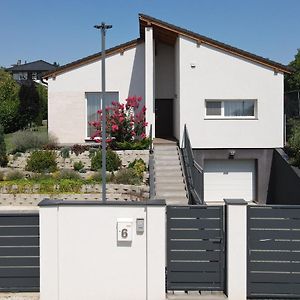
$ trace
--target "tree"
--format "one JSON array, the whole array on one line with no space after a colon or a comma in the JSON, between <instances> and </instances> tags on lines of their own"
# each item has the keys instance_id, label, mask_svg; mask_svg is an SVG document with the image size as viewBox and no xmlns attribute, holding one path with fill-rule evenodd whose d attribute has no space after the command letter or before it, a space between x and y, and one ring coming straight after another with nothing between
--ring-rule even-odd
<instances>
[{"instance_id":1,"label":"tree","mask_svg":"<svg viewBox=\"0 0 300 300\"><path fill-rule=\"evenodd\" d=\"M0 124L0 167L6 167L8 162L7 156L6 153L6 145L4 139L4 131L2 126Z\"/></svg>"},{"instance_id":2,"label":"tree","mask_svg":"<svg viewBox=\"0 0 300 300\"><path fill-rule=\"evenodd\" d=\"M300 167L300 121L296 119L290 119L288 124L289 126L289 132L290 130L288 141L287 151L290 158L290 163L295 166Z\"/></svg>"},{"instance_id":3,"label":"tree","mask_svg":"<svg viewBox=\"0 0 300 300\"><path fill-rule=\"evenodd\" d=\"M19 90L19 86L13 79L11 75L4 70L0 68L0 125L2 125L5 133L16 131L18 128L18 121L17 123L18 115L19 101L18 96Z\"/></svg>"},{"instance_id":4,"label":"tree","mask_svg":"<svg viewBox=\"0 0 300 300\"><path fill-rule=\"evenodd\" d=\"M287 74L285 77L285 91L300 90L300 49L298 49L297 52L293 61L289 63L289 66L294 70L291 74Z\"/></svg>"},{"instance_id":5,"label":"tree","mask_svg":"<svg viewBox=\"0 0 300 300\"><path fill-rule=\"evenodd\" d=\"M42 125L42 120L43 120L47 119L48 113L48 92L46 87L40 84L39 83L36 87L39 97L40 109L36 122L38 125Z\"/></svg>"},{"instance_id":6,"label":"tree","mask_svg":"<svg viewBox=\"0 0 300 300\"><path fill-rule=\"evenodd\" d=\"M20 103L19 107L19 111L20 127L23 128L29 126L27 125L32 126L32 123L36 121L39 115L40 107L40 102L39 95L36 88L34 83L29 84L31 85L22 85L20 89L19 96Z\"/></svg>"}]
</instances>

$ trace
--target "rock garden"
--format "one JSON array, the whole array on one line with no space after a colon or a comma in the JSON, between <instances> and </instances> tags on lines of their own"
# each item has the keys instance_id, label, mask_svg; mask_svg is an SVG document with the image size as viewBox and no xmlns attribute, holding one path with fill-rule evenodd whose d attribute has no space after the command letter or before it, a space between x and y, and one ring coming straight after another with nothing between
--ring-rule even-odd
<instances>
[{"instance_id":1,"label":"rock garden","mask_svg":"<svg viewBox=\"0 0 300 300\"><path fill-rule=\"evenodd\" d=\"M92 142L88 144L78 144L63 146L58 144L55 138L44 131L30 129L16 132L8 138L3 134L3 130L0 126L0 205L10 206L15 205L37 205L43 198L58 199L87 200L101 200L101 181L102 155L99 140L101 133L101 126L99 120L91 123L94 128ZM126 105L113 102L113 106L107 109L108 144L106 165L107 195L108 200L122 200L135 201L149 198L148 173L149 146L150 142L144 133L146 125L144 120L145 108L142 108L138 114L136 113L140 100L134 97L127 99ZM101 113L99 109L98 114L101 121Z\"/></svg>"}]
</instances>

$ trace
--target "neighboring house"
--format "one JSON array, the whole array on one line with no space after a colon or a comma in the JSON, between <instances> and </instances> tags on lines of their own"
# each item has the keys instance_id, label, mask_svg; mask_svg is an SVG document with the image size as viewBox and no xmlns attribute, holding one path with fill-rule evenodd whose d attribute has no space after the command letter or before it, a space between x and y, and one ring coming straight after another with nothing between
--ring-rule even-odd
<instances>
[{"instance_id":1,"label":"neighboring house","mask_svg":"<svg viewBox=\"0 0 300 300\"><path fill-rule=\"evenodd\" d=\"M56 65L48 63L48 62L42 60L38 60L33 62L27 63L22 64L20 60L16 64L11 67L6 69L7 71L11 73L14 79L20 83L22 83L25 81L39 81L41 80L43 75L47 72L55 70L57 67Z\"/></svg>"},{"instance_id":2,"label":"neighboring house","mask_svg":"<svg viewBox=\"0 0 300 300\"><path fill-rule=\"evenodd\" d=\"M204 200L208 202L228 198L241 198L265 203L267 199L273 153L273 149L284 147L284 73L291 72L286 66L170 24L146 15L139 14L140 38L107 50L106 67L106 88L108 92L108 101L116 100L121 101L132 95L142 96L147 107L146 118L153 127L154 137L173 137L182 142L184 124L188 129L195 159L204 172L203 188ZM95 119L95 113L101 102L101 53L97 53L61 67L44 75L48 82L49 131L57 136L61 144L82 143L90 141L90 128L87 122Z\"/></svg>"}]
</instances>

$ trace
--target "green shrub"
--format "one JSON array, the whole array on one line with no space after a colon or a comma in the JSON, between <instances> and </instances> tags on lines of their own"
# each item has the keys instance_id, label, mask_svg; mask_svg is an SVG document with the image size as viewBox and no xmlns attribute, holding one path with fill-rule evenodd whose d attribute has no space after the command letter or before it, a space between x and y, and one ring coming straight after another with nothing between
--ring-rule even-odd
<instances>
[{"instance_id":1,"label":"green shrub","mask_svg":"<svg viewBox=\"0 0 300 300\"><path fill-rule=\"evenodd\" d=\"M92 174L89 179L89 181L94 182L102 182L102 176L101 172L97 172L93 174Z\"/></svg>"},{"instance_id":2,"label":"green shrub","mask_svg":"<svg viewBox=\"0 0 300 300\"><path fill-rule=\"evenodd\" d=\"M290 120L288 126L290 127L289 132L290 130L288 141L288 146L287 151L290 157L290 163L298 167L300 167L300 121L298 120Z\"/></svg>"},{"instance_id":3,"label":"green shrub","mask_svg":"<svg viewBox=\"0 0 300 300\"><path fill-rule=\"evenodd\" d=\"M30 180L36 182L38 182L48 180L52 180L53 178L54 177L50 174L38 173L34 174L33 173L30 177Z\"/></svg>"},{"instance_id":4,"label":"green shrub","mask_svg":"<svg viewBox=\"0 0 300 300\"><path fill-rule=\"evenodd\" d=\"M14 171L10 171L6 176L6 180L8 181L19 180L24 178L24 174L22 172L15 170Z\"/></svg>"},{"instance_id":5,"label":"green shrub","mask_svg":"<svg viewBox=\"0 0 300 300\"><path fill-rule=\"evenodd\" d=\"M65 147L61 149L60 152L60 156L64 159L69 158L70 156L70 149L69 147Z\"/></svg>"},{"instance_id":6,"label":"green shrub","mask_svg":"<svg viewBox=\"0 0 300 300\"><path fill-rule=\"evenodd\" d=\"M59 182L59 192L66 193L72 192L75 193L79 193L83 184L83 182L76 180L65 178L66 179L61 179Z\"/></svg>"},{"instance_id":7,"label":"green shrub","mask_svg":"<svg viewBox=\"0 0 300 300\"><path fill-rule=\"evenodd\" d=\"M89 177L89 181L93 183L95 182L97 183L102 182L102 176L101 172L95 172L97 173L92 174L90 178ZM111 174L107 174L106 177L106 181L108 182L112 182L114 179L114 175L113 173Z\"/></svg>"},{"instance_id":8,"label":"green shrub","mask_svg":"<svg viewBox=\"0 0 300 300\"><path fill-rule=\"evenodd\" d=\"M125 150L142 150L149 149L149 148L151 142L150 138L145 138L147 139L140 140L136 140L128 142L128 141L121 142L117 142L114 144L113 145L114 149Z\"/></svg>"},{"instance_id":9,"label":"green shrub","mask_svg":"<svg viewBox=\"0 0 300 300\"><path fill-rule=\"evenodd\" d=\"M0 172L0 181L4 181L4 172Z\"/></svg>"},{"instance_id":10,"label":"green shrub","mask_svg":"<svg viewBox=\"0 0 300 300\"><path fill-rule=\"evenodd\" d=\"M30 156L27 161L26 170L34 172L42 173L45 172L53 172L57 170L56 156L55 152L51 151L44 151L38 150L40 151L34 151Z\"/></svg>"},{"instance_id":11,"label":"green shrub","mask_svg":"<svg viewBox=\"0 0 300 300\"><path fill-rule=\"evenodd\" d=\"M25 130L27 131L19 131L13 134L11 141L13 150L14 153L19 152L26 152L27 150L36 149L42 149L45 144L47 144L48 140L48 136L47 132L36 132Z\"/></svg>"},{"instance_id":12,"label":"green shrub","mask_svg":"<svg viewBox=\"0 0 300 300\"><path fill-rule=\"evenodd\" d=\"M48 139L47 143L43 145L42 149L47 150L57 150L59 149L58 142L58 141L57 137L52 134L48 134Z\"/></svg>"},{"instance_id":13,"label":"green shrub","mask_svg":"<svg viewBox=\"0 0 300 300\"><path fill-rule=\"evenodd\" d=\"M4 131L2 126L0 124L0 167L6 167L8 163L8 159L6 153L6 145L4 139Z\"/></svg>"},{"instance_id":14,"label":"green shrub","mask_svg":"<svg viewBox=\"0 0 300 300\"><path fill-rule=\"evenodd\" d=\"M141 183L141 179L139 175L135 172L135 170L131 168L126 168L128 169L122 169L117 172L114 178L114 182L118 184L124 184L137 185Z\"/></svg>"},{"instance_id":15,"label":"green shrub","mask_svg":"<svg viewBox=\"0 0 300 300\"><path fill-rule=\"evenodd\" d=\"M106 153L107 153L106 158L106 170L112 172L118 170L121 166L121 160L118 155L114 152L112 150L108 149ZM91 170L96 171L100 170L102 167L102 153L101 151L97 151L91 160Z\"/></svg>"},{"instance_id":16,"label":"green shrub","mask_svg":"<svg viewBox=\"0 0 300 300\"><path fill-rule=\"evenodd\" d=\"M140 159L136 159L128 165L128 168L130 168L134 169L136 173L141 179L143 178L143 174L146 170L146 163L142 160L144 159L138 158Z\"/></svg>"},{"instance_id":17,"label":"green shrub","mask_svg":"<svg viewBox=\"0 0 300 300\"><path fill-rule=\"evenodd\" d=\"M82 161L78 161L80 162L74 162L73 167L75 171L82 171L80 170L84 169L84 163L83 165Z\"/></svg>"},{"instance_id":18,"label":"green shrub","mask_svg":"<svg viewBox=\"0 0 300 300\"><path fill-rule=\"evenodd\" d=\"M81 176L73 170L64 169L62 170L56 174L55 174L56 176L55 177L60 180L64 179L77 180L81 180Z\"/></svg>"},{"instance_id":19,"label":"green shrub","mask_svg":"<svg viewBox=\"0 0 300 300\"><path fill-rule=\"evenodd\" d=\"M97 153L95 152L100 151L95 148L90 148L89 151L89 158L92 159L92 157Z\"/></svg>"}]
</instances>

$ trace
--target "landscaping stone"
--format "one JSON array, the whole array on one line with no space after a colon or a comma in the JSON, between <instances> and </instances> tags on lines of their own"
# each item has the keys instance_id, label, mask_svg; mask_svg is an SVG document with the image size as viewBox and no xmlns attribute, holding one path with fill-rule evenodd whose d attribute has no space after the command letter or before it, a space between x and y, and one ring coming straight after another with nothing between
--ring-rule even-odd
<instances>
[{"instance_id":1,"label":"landscaping stone","mask_svg":"<svg viewBox=\"0 0 300 300\"><path fill-rule=\"evenodd\" d=\"M39 202L46 198L55 200L58 199L67 200L92 201L101 199L101 185L85 185L82 189L82 194L50 194L28 193L5 193L3 187L0 191L0 206L37 206ZM107 184L107 198L110 200L137 201L149 199L149 187L144 185L138 186L131 185L113 184Z\"/></svg>"},{"instance_id":2,"label":"landscaping stone","mask_svg":"<svg viewBox=\"0 0 300 300\"><path fill-rule=\"evenodd\" d=\"M86 169L90 169L91 165L91 160L89 157L89 151L85 151L77 156L73 153L70 152L70 157L65 159L61 157L59 149L57 152L57 163L59 169L73 169L74 162L82 161ZM115 152L119 155L122 162L122 167L127 167L129 163L135 160L140 158L144 160L147 166L149 162L149 150L119 150ZM9 159L8 166L11 168L22 170L25 170L27 160L31 153L27 152L25 153L21 153L17 156L13 155L9 155L8 158Z\"/></svg>"}]
</instances>

